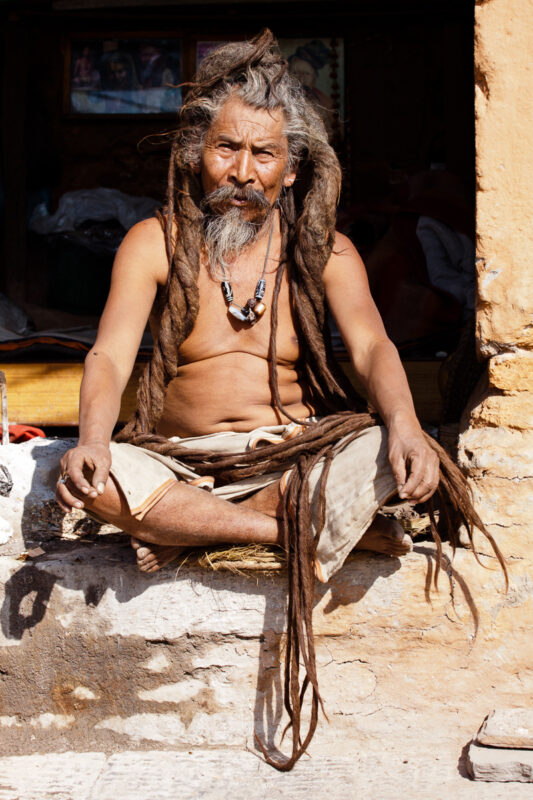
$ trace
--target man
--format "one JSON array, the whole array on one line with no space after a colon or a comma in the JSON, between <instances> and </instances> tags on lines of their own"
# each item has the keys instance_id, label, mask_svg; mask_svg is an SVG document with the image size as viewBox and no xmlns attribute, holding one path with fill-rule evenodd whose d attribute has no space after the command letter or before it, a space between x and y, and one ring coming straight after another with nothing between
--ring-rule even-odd
<instances>
[{"instance_id":1,"label":"man","mask_svg":"<svg viewBox=\"0 0 533 800\"><path fill-rule=\"evenodd\" d=\"M282 544L288 552L290 589L287 668L290 679L288 704L293 730L293 756L280 767L291 767L312 737L319 702L311 627L312 573L326 581L354 546L400 556L413 546L397 524L375 514L393 493L412 502L428 501L439 483L439 456L420 428L397 351L388 339L369 292L363 263L349 240L333 231L341 174L322 123L296 80L289 74L269 31L252 42L227 45L207 56L181 110L172 150L166 215L140 223L128 233L116 257L109 297L94 346L88 355L81 391L79 445L63 456L57 496L63 509L83 508L130 533L140 569L151 573L176 556L180 548L229 542ZM385 427L368 414L354 412L357 400L330 357L325 309L326 302L338 325L354 367ZM109 442L148 317L155 341L153 358L139 386L137 411L116 442ZM299 744L298 652L300 647L313 691L313 715L307 738ZM458 481L449 463L441 480Z\"/></svg>"}]
</instances>

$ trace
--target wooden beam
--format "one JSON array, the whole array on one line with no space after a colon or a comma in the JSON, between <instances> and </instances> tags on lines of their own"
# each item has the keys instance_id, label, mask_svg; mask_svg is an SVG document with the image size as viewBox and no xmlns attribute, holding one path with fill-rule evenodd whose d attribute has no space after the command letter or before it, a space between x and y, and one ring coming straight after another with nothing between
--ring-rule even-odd
<instances>
[{"instance_id":1,"label":"wooden beam","mask_svg":"<svg viewBox=\"0 0 533 800\"><path fill-rule=\"evenodd\" d=\"M0 368L6 375L9 421L44 426L78 426L79 391L83 370L83 363L3 363ZM439 420L442 402L438 381L442 361L413 361L404 363L419 419L435 425ZM138 363L135 367L122 399L119 421L126 421L135 408L137 385L144 364ZM359 390L351 365L343 361L343 369Z\"/></svg>"},{"instance_id":2,"label":"wooden beam","mask_svg":"<svg viewBox=\"0 0 533 800\"><path fill-rule=\"evenodd\" d=\"M9 421L42 426L78 426L79 389L83 372L83 363L5 363L0 365L0 370L6 374ZM120 421L125 421L133 411L135 406L137 382L145 364L137 364L123 396L119 418Z\"/></svg>"}]
</instances>

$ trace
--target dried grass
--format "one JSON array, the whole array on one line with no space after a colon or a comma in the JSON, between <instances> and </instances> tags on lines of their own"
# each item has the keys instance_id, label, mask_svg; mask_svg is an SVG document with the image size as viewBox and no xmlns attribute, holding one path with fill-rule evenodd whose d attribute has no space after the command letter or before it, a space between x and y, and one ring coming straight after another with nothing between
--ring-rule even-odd
<instances>
[{"instance_id":1,"label":"dried grass","mask_svg":"<svg viewBox=\"0 0 533 800\"><path fill-rule=\"evenodd\" d=\"M285 552L280 548L257 544L236 546L228 546L206 550L190 550L188 556L188 563L214 571L225 570L241 574L248 572L256 572L267 573L282 570L286 564ZM413 537L430 530L430 521L428 513L409 519L403 518L398 520L409 535Z\"/></svg>"},{"instance_id":2,"label":"dried grass","mask_svg":"<svg viewBox=\"0 0 533 800\"><path fill-rule=\"evenodd\" d=\"M422 514L418 517L407 519L400 519L399 521L406 533L408 533L412 538L426 532L430 533L430 519L429 514ZM438 520L438 512L436 512L436 517Z\"/></svg>"},{"instance_id":3,"label":"dried grass","mask_svg":"<svg viewBox=\"0 0 533 800\"><path fill-rule=\"evenodd\" d=\"M260 572L278 571L285 566L286 560L283 550L265 545L251 544L252 545L235 546L197 551L196 562L198 566L216 571L221 570L227 570L237 573L249 571Z\"/></svg>"}]
</instances>

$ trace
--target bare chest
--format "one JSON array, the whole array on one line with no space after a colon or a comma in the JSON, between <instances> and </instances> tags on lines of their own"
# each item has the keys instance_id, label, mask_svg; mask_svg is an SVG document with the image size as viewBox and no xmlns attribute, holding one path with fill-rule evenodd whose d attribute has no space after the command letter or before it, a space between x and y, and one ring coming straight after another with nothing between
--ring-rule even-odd
<instances>
[{"instance_id":1,"label":"bare chest","mask_svg":"<svg viewBox=\"0 0 533 800\"><path fill-rule=\"evenodd\" d=\"M227 354L240 352L266 359L268 356L272 326L272 309L276 271L267 271L265 276L266 286L263 301L267 309L254 325L240 321L230 314L220 284L204 268L200 273L198 284L199 292L199 312L192 332L180 348L180 364L186 364ZM277 305L276 343L278 364L294 365L300 357L299 345L294 323L287 274L285 273L282 279ZM244 306L249 298L253 298L259 274L241 273L231 276L231 285L236 305Z\"/></svg>"}]
</instances>

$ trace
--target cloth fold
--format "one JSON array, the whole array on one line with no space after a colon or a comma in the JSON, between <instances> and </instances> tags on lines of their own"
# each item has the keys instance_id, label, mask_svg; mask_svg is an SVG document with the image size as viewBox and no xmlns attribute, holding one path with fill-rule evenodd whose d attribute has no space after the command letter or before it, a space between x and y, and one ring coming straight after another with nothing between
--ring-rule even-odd
<instances>
[{"instance_id":1,"label":"cloth fold","mask_svg":"<svg viewBox=\"0 0 533 800\"><path fill-rule=\"evenodd\" d=\"M380 425L364 430L353 442L340 441L336 447L326 486L326 521L318 539L316 553L318 578L325 583L340 569L347 556L368 528L378 510L396 491L396 483L389 463L386 429ZM133 516L141 521L170 489L177 479L209 491L226 500L242 499L281 479L283 472L272 472L216 487L211 476L200 476L181 461L130 444L112 442L111 446L112 462L111 475L123 494ZM262 442L269 443L286 440L300 434L302 426L295 423L284 425L265 426L245 433L231 431L186 438L173 437L181 446L193 449L205 449L220 453L239 453L260 447ZM318 486L324 462L319 462L312 471L310 481L310 493L312 517L312 534L317 537L318 499Z\"/></svg>"}]
</instances>

